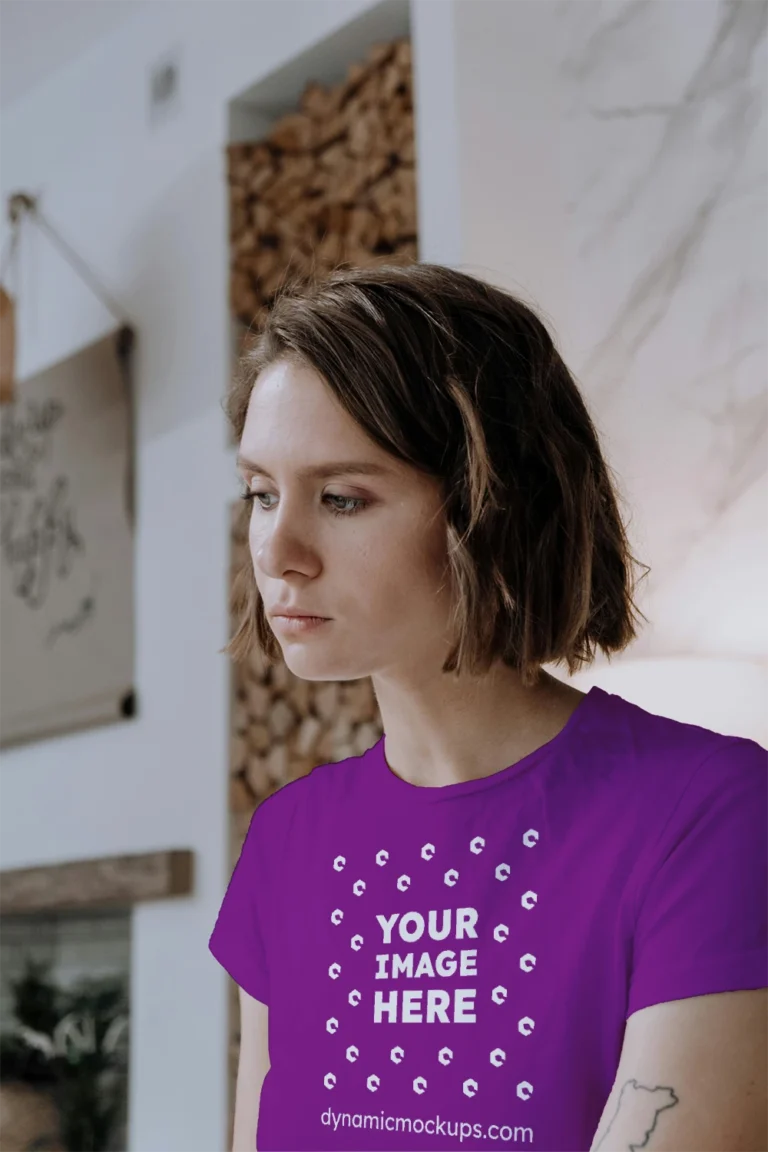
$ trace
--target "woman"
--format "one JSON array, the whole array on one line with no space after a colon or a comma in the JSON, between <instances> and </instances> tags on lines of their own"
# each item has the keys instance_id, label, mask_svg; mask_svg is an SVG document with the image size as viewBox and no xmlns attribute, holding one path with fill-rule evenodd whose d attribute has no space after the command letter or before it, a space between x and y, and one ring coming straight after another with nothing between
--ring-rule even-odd
<instances>
[{"instance_id":1,"label":"woman","mask_svg":"<svg viewBox=\"0 0 768 1152\"><path fill-rule=\"evenodd\" d=\"M313 1149L587 1148L630 1097L612 1095L628 1017L652 1004L725 990L762 988L765 979L765 882L753 860L765 844L766 757L759 745L653 715L596 687L586 695L544 670L543 664L577 667L625 648L636 634L633 565L609 470L580 393L539 318L514 296L460 272L424 265L338 271L322 283L285 291L269 315L228 399L250 518L250 563L243 575L240 624L228 648L237 660L256 645L299 677L315 681L371 678L385 734L366 754L319 767L270 796L255 812L209 944L241 989L242 1027L234 1148ZM653 1113L674 1112L673 1086Z\"/></svg>"}]
</instances>

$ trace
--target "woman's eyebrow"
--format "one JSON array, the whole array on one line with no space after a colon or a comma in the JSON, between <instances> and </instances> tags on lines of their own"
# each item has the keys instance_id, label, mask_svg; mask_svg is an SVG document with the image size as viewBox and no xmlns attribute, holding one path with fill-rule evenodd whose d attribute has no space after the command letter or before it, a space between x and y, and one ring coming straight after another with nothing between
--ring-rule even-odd
<instances>
[{"instance_id":1,"label":"woman's eyebrow","mask_svg":"<svg viewBox=\"0 0 768 1152\"><path fill-rule=\"evenodd\" d=\"M338 462L328 462L316 465L302 467L297 470L297 475L302 478L324 478L333 476L356 475L388 476L392 474L392 470L385 465L367 461L340 461ZM275 480L267 469L261 464L238 454L235 462L238 469L265 476L271 480Z\"/></svg>"}]
</instances>

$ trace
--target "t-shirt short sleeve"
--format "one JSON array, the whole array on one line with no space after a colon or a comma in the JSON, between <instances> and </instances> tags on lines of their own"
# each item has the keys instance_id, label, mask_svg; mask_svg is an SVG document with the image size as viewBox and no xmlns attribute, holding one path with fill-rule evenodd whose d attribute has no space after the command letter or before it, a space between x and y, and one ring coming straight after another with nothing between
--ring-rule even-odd
<instances>
[{"instance_id":1,"label":"t-shirt short sleeve","mask_svg":"<svg viewBox=\"0 0 768 1152\"><path fill-rule=\"evenodd\" d=\"M268 894L267 887L269 880L265 866L266 856L265 836L268 830L268 806L265 800L254 812L236 865L220 908L214 928L209 940L209 951L246 993L265 1004L269 1004L269 987L264 924L263 906Z\"/></svg>"},{"instance_id":2,"label":"t-shirt short sleeve","mask_svg":"<svg viewBox=\"0 0 768 1152\"><path fill-rule=\"evenodd\" d=\"M768 751L747 738L726 738L696 769L683 790L657 842L651 847L651 863L639 897L633 944L633 960L626 1015L653 1004L700 995L768 986Z\"/></svg>"}]
</instances>

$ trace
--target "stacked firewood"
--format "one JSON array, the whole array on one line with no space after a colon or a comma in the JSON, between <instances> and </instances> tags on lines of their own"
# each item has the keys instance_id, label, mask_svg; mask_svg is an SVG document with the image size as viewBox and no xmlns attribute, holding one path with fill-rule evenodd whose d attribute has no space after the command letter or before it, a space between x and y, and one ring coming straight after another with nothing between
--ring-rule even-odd
<instances>
[{"instance_id":1,"label":"stacked firewood","mask_svg":"<svg viewBox=\"0 0 768 1152\"><path fill-rule=\"evenodd\" d=\"M314 81L305 88L298 110L279 119L266 138L254 143L235 143L228 148L231 263L230 301L233 315L249 327L284 283L324 273L341 264L367 265L372 263L413 261L417 256L417 222L411 56L410 42L405 39L373 46L363 62L352 64L343 83L327 88Z\"/></svg>"}]
</instances>

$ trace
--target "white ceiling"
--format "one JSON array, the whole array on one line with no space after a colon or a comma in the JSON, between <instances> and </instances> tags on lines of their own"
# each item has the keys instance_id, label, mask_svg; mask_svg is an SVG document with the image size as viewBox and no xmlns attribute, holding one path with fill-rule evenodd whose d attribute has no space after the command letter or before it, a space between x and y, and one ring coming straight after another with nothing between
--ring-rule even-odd
<instances>
[{"instance_id":1,"label":"white ceiling","mask_svg":"<svg viewBox=\"0 0 768 1152\"><path fill-rule=\"evenodd\" d=\"M54 72L77 58L100 39L137 14L150 0L0 0L0 108L5 109L14 101L25 95Z\"/></svg>"}]
</instances>

